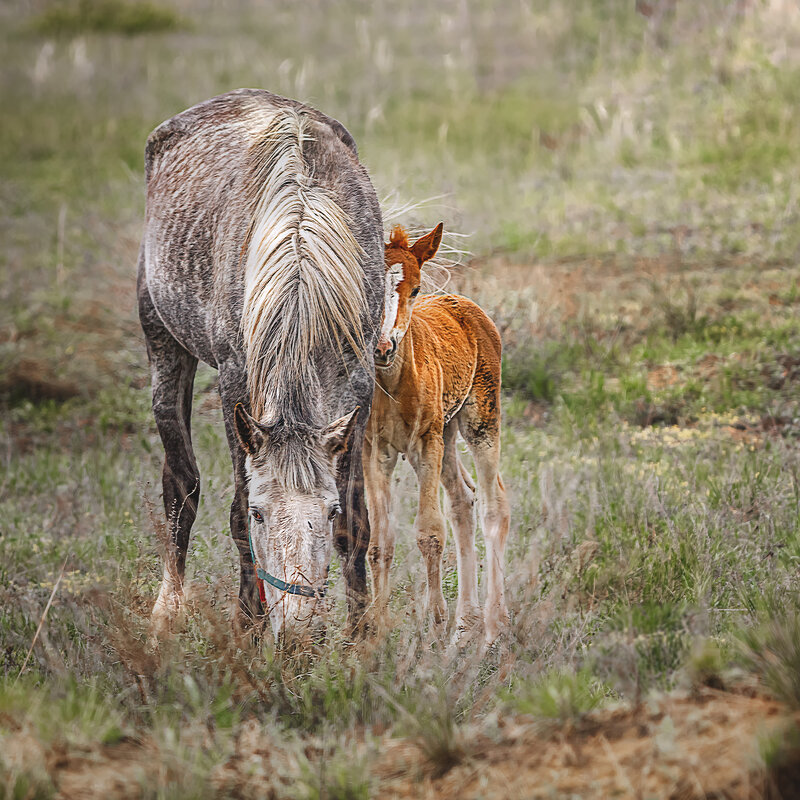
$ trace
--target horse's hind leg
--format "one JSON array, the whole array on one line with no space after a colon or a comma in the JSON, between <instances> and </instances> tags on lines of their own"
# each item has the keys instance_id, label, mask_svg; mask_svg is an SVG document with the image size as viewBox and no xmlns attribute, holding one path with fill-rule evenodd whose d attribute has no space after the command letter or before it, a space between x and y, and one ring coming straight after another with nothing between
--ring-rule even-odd
<instances>
[{"instance_id":1,"label":"horse's hind leg","mask_svg":"<svg viewBox=\"0 0 800 800\"><path fill-rule=\"evenodd\" d=\"M186 557L191 528L195 520L200 493L200 478L192 447L190 423L193 383L198 360L178 343L161 322L145 287L141 287L139 301L140 318L145 336L151 372L153 414L165 451L165 459L162 474L163 497L167 521L167 536L163 579L159 595L152 612L152 621L157 631L168 628L182 607Z\"/></svg>"},{"instance_id":2,"label":"horse's hind leg","mask_svg":"<svg viewBox=\"0 0 800 800\"><path fill-rule=\"evenodd\" d=\"M500 449L500 415L499 374L494 381L490 375L481 381L477 380L472 392L458 416L459 427L472 452L477 472L479 495L479 510L486 547L487 595L484 617L487 642L494 642L508 618L504 587L504 558L510 515L506 493L499 471Z\"/></svg>"},{"instance_id":3,"label":"horse's hind leg","mask_svg":"<svg viewBox=\"0 0 800 800\"><path fill-rule=\"evenodd\" d=\"M449 518L453 529L456 546L458 579L458 598L456 610L454 635L456 640L476 625L480 620L480 614L477 589L477 563L474 539L475 534L474 519L475 488L468 479L465 469L459 459L456 448L458 424L453 422L445 427L441 480L446 492Z\"/></svg>"}]
</instances>

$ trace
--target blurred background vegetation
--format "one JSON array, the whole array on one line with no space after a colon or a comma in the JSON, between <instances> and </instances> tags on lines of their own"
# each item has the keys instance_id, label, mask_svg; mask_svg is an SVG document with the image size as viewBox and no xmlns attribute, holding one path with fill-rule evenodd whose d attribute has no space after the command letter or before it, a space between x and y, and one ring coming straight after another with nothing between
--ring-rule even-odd
<instances>
[{"instance_id":1,"label":"blurred background vegetation","mask_svg":"<svg viewBox=\"0 0 800 800\"><path fill-rule=\"evenodd\" d=\"M353 133L381 197L394 207L437 197L424 215L426 223L443 216L459 247L479 256L498 253L517 261L583 257L671 256L680 260L713 262L733 255L764 260L793 259L798 248L797 201L800 29L794 5L788 1L683 3L581 0L565 5L542 0L504 4L501 12L491 2L304 4L302 14L294 2L180 2L155 4L121 0L39 0L3 3L1 91L5 109L0 138L0 212L4 234L2 294L13 309L12 329L26 332L38 305L68 307L100 281L131 274L142 206L142 149L148 132L163 119L209 96L240 86L257 86L307 101L341 120Z\"/></svg>"}]
</instances>

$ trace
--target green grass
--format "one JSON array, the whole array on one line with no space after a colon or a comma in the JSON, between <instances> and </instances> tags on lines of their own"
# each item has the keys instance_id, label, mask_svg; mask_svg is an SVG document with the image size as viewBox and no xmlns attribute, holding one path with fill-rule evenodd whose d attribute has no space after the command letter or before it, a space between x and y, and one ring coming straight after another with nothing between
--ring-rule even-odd
<instances>
[{"instance_id":1,"label":"green grass","mask_svg":"<svg viewBox=\"0 0 800 800\"><path fill-rule=\"evenodd\" d=\"M508 694L508 700L510 707L519 712L548 720L568 721L577 719L582 715L601 707L610 694L609 690L598 682L588 670L581 670L577 672L566 672L562 670L552 670L529 683L514 686Z\"/></svg>"},{"instance_id":2,"label":"green grass","mask_svg":"<svg viewBox=\"0 0 800 800\"><path fill-rule=\"evenodd\" d=\"M41 34L61 36L73 36L84 33L119 33L129 35L135 35L172 30L180 28L180 18L172 9L139 0L128 2L124 0L64 0L53 4L33 19L32 24L33 30Z\"/></svg>"}]
</instances>

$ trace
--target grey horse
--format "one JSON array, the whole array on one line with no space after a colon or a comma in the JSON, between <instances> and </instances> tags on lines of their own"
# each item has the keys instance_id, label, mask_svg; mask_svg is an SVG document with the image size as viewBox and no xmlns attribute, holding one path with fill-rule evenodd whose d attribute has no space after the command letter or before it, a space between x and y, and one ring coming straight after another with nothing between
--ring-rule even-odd
<instances>
[{"instance_id":1,"label":"grey horse","mask_svg":"<svg viewBox=\"0 0 800 800\"><path fill-rule=\"evenodd\" d=\"M182 606L187 547L200 495L200 478L192 447L190 422L193 384L198 359L216 368L235 485L229 524L240 558L239 607L246 621L263 612L256 577L264 578L264 598L275 635L319 632L327 606L326 583L334 545L341 555L347 595L348 627L358 628L367 600L365 556L369 541L369 524L363 496L362 447L374 383L373 351L382 316L384 291L383 231L378 201L349 132L337 121L301 103L260 90L242 89L207 100L162 123L148 138L145 157L146 216L138 269L138 304L151 370L154 418L165 450L162 491L170 535L163 580L152 618L156 632L169 625Z\"/></svg>"}]
</instances>

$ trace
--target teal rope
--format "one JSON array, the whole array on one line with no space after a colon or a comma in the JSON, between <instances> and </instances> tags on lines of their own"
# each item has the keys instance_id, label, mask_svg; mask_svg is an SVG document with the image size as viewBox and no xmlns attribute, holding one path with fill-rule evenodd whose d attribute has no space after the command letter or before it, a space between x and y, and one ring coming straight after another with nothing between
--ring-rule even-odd
<instances>
[{"instance_id":1,"label":"teal rope","mask_svg":"<svg viewBox=\"0 0 800 800\"><path fill-rule=\"evenodd\" d=\"M284 581L268 573L259 566L254 553L251 534L250 515L248 511L247 518L247 524L248 542L252 561L256 571L257 577L283 592L288 594L309 597L324 598L327 592L327 585L320 589L314 589L313 587L302 584L290 583Z\"/></svg>"}]
</instances>

